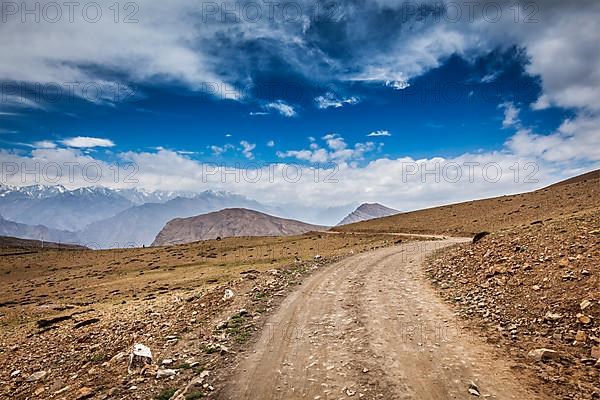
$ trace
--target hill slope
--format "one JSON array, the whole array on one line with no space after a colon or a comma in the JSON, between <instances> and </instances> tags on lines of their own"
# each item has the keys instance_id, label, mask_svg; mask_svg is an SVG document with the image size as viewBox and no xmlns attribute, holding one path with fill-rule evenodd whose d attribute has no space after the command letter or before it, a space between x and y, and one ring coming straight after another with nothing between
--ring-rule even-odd
<instances>
[{"instance_id":1,"label":"hill slope","mask_svg":"<svg viewBox=\"0 0 600 400\"><path fill-rule=\"evenodd\" d=\"M43 242L38 240L24 239L6 236L0 236L0 248L9 249L19 248L20 249L51 249L74 250L82 250L87 249L83 246L68 244L49 242Z\"/></svg>"},{"instance_id":2,"label":"hill slope","mask_svg":"<svg viewBox=\"0 0 600 400\"><path fill-rule=\"evenodd\" d=\"M360 232L396 232L431 233L457 235L470 235L483 231L495 231L520 225L527 225L537 221L543 221L582 211L600 208L600 174L596 171L541 189L527 193L461 203L404 213L388 217L336 227L335 231Z\"/></svg>"},{"instance_id":3,"label":"hill slope","mask_svg":"<svg viewBox=\"0 0 600 400\"><path fill-rule=\"evenodd\" d=\"M348 215L340 222L339 221L338 226L379 218L398 214L400 211L387 207L377 203L362 203L358 208Z\"/></svg>"},{"instance_id":4,"label":"hill slope","mask_svg":"<svg viewBox=\"0 0 600 400\"><path fill-rule=\"evenodd\" d=\"M323 227L309 224L298 221L276 217L256 211L240 208L233 208L189 218L179 218L168 222L158 235L152 245L157 246L180 244L222 237L257 236L288 236L301 234L311 231L323 229Z\"/></svg>"},{"instance_id":5,"label":"hill slope","mask_svg":"<svg viewBox=\"0 0 600 400\"><path fill-rule=\"evenodd\" d=\"M73 232L51 229L42 225L28 225L7 220L0 216L0 236L4 236L20 238L24 239L41 240L60 243L80 243L77 237Z\"/></svg>"}]
</instances>

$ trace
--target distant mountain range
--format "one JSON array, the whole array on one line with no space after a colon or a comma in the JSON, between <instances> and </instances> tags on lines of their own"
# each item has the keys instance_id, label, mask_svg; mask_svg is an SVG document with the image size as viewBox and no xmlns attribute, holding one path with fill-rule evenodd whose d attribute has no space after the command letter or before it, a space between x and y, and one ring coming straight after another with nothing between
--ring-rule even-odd
<instances>
[{"instance_id":1,"label":"distant mountain range","mask_svg":"<svg viewBox=\"0 0 600 400\"><path fill-rule=\"evenodd\" d=\"M149 203L129 208L109 218L90 224L78 234L84 245L94 248L125 247L139 247L143 245L150 245L166 223L175 218L184 218L221 210L226 208L239 207L250 208L261 211L270 212L274 210L246 197L225 192L206 191L190 199L178 197L163 203Z\"/></svg>"},{"instance_id":2,"label":"distant mountain range","mask_svg":"<svg viewBox=\"0 0 600 400\"><path fill-rule=\"evenodd\" d=\"M338 223L338 226L343 225L364 221L372 219L384 217L393 215L401 213L400 211L387 207L377 203L364 203L351 213L345 217L342 221Z\"/></svg>"},{"instance_id":3,"label":"distant mountain range","mask_svg":"<svg viewBox=\"0 0 600 400\"><path fill-rule=\"evenodd\" d=\"M137 247L151 244L167 222L175 218L184 218L235 207L249 208L274 214L282 214L282 209L270 207L243 196L227 192L210 190L199 193L171 191L158 191L150 192L138 189L111 189L103 187L88 187L69 190L62 186L33 185L25 187L7 186L0 186L0 235L12 236L21 238L80 244L92 248Z\"/></svg>"},{"instance_id":4,"label":"distant mountain range","mask_svg":"<svg viewBox=\"0 0 600 400\"><path fill-rule=\"evenodd\" d=\"M318 208L286 205L270 206L234 193L210 190L198 193L178 191L147 191L140 189L113 189L95 186L69 190L63 186L34 185L22 187L0 185L0 235L13 236L19 238L78 244L92 248L108 248L139 247L152 244L167 222L177 218L187 218L231 208L243 208L269 214L276 217L307 220L316 225L333 225L352 210L351 205ZM344 219L344 224L394 214L398 211L379 205L362 205Z\"/></svg>"},{"instance_id":5,"label":"distant mountain range","mask_svg":"<svg viewBox=\"0 0 600 400\"><path fill-rule=\"evenodd\" d=\"M74 244L79 243L79 238L74 232L51 229L42 225L31 225L23 224L7 220L0 216L0 236L6 236L18 238L53 242L60 243L70 243Z\"/></svg>"},{"instance_id":6,"label":"distant mountain range","mask_svg":"<svg viewBox=\"0 0 600 400\"><path fill-rule=\"evenodd\" d=\"M167 223L157 236L152 246L180 244L203 240L230 237L253 236L286 236L297 235L312 231L326 229L326 227L313 225L294 220L281 218L252 210L240 208L232 208L188 218L177 218Z\"/></svg>"}]
</instances>

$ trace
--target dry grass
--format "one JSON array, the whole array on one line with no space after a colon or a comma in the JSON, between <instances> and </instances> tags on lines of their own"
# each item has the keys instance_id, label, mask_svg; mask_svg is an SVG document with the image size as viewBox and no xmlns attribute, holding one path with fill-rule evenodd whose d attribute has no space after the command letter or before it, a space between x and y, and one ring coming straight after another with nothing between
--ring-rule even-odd
<instances>
[{"instance_id":1,"label":"dry grass","mask_svg":"<svg viewBox=\"0 0 600 400\"><path fill-rule=\"evenodd\" d=\"M314 233L296 237L242 238L230 238L219 241L214 240L170 247L125 249L94 251L89 250L75 251L39 250L20 253L5 249L0 257L0 310L5 316L2 320L2 325L6 325L14 317L23 322L23 314L33 313L37 317L61 306L70 305L84 306L94 304L95 308L101 304L122 306L123 301L142 299L176 291L187 292L222 284L239 277L241 272L248 270L263 271L293 262L294 258L311 259L316 255L324 257L338 256L382 246L395 239L384 236L336 235Z\"/></svg>"}]
</instances>

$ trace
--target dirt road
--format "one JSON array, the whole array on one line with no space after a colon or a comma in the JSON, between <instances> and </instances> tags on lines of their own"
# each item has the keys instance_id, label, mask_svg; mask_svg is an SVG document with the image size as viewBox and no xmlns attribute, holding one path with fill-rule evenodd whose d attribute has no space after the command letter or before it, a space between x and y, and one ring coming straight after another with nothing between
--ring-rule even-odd
<instances>
[{"instance_id":1,"label":"dirt road","mask_svg":"<svg viewBox=\"0 0 600 400\"><path fill-rule=\"evenodd\" d=\"M545 397L527 391L505 362L495 360L489 347L479 338L471 337L459 327L456 317L427 284L421 269L422 259L435 250L461 241L461 238L441 241L416 242L353 256L314 274L283 302L250 350L242 358L221 397L225 399L287 399L338 399L351 398L374 399L466 399L476 397L468 392L471 382L475 383L482 397L492 399L541 399Z\"/></svg>"}]
</instances>

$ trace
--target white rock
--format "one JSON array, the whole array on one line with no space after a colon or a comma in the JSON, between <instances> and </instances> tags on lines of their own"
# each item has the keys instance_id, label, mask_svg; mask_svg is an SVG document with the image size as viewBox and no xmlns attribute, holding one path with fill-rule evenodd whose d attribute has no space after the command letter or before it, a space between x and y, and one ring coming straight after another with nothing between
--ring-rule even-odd
<instances>
[{"instance_id":1,"label":"white rock","mask_svg":"<svg viewBox=\"0 0 600 400\"><path fill-rule=\"evenodd\" d=\"M173 364L173 360L171 359L164 359L161 364L164 365L169 365Z\"/></svg>"},{"instance_id":2,"label":"white rock","mask_svg":"<svg viewBox=\"0 0 600 400\"><path fill-rule=\"evenodd\" d=\"M224 293L223 300L227 300L232 298L236 295L235 294L232 290L228 289L226 289Z\"/></svg>"},{"instance_id":3,"label":"white rock","mask_svg":"<svg viewBox=\"0 0 600 400\"><path fill-rule=\"evenodd\" d=\"M21 371L20 370L16 370L14 371L10 374L11 379L12 378L13 378L19 375L20 375Z\"/></svg>"},{"instance_id":4,"label":"white rock","mask_svg":"<svg viewBox=\"0 0 600 400\"><path fill-rule=\"evenodd\" d=\"M157 371L156 378L159 379L174 376L176 375L177 371L173 369L162 369L162 368Z\"/></svg>"},{"instance_id":5,"label":"white rock","mask_svg":"<svg viewBox=\"0 0 600 400\"><path fill-rule=\"evenodd\" d=\"M552 321L556 321L562 319L562 315L557 313L553 313L549 311L549 312L545 313L547 314L543 317L547 320Z\"/></svg>"},{"instance_id":6,"label":"white rock","mask_svg":"<svg viewBox=\"0 0 600 400\"><path fill-rule=\"evenodd\" d=\"M128 371L130 373L137 368L143 368L145 365L152 364L152 354L150 348L142 344L137 343L133 345L129 360Z\"/></svg>"},{"instance_id":7,"label":"white rock","mask_svg":"<svg viewBox=\"0 0 600 400\"><path fill-rule=\"evenodd\" d=\"M37 371L31 375L25 380L28 382L32 382L40 380L44 378L47 374L47 372L45 371Z\"/></svg>"},{"instance_id":8,"label":"white rock","mask_svg":"<svg viewBox=\"0 0 600 400\"><path fill-rule=\"evenodd\" d=\"M588 308L592 305L592 302L588 300L583 300L580 304L580 305L581 310L584 310Z\"/></svg>"},{"instance_id":9,"label":"white rock","mask_svg":"<svg viewBox=\"0 0 600 400\"><path fill-rule=\"evenodd\" d=\"M471 382L469 386L468 391L471 395L478 397L480 396L480 392L478 386L473 382Z\"/></svg>"}]
</instances>

